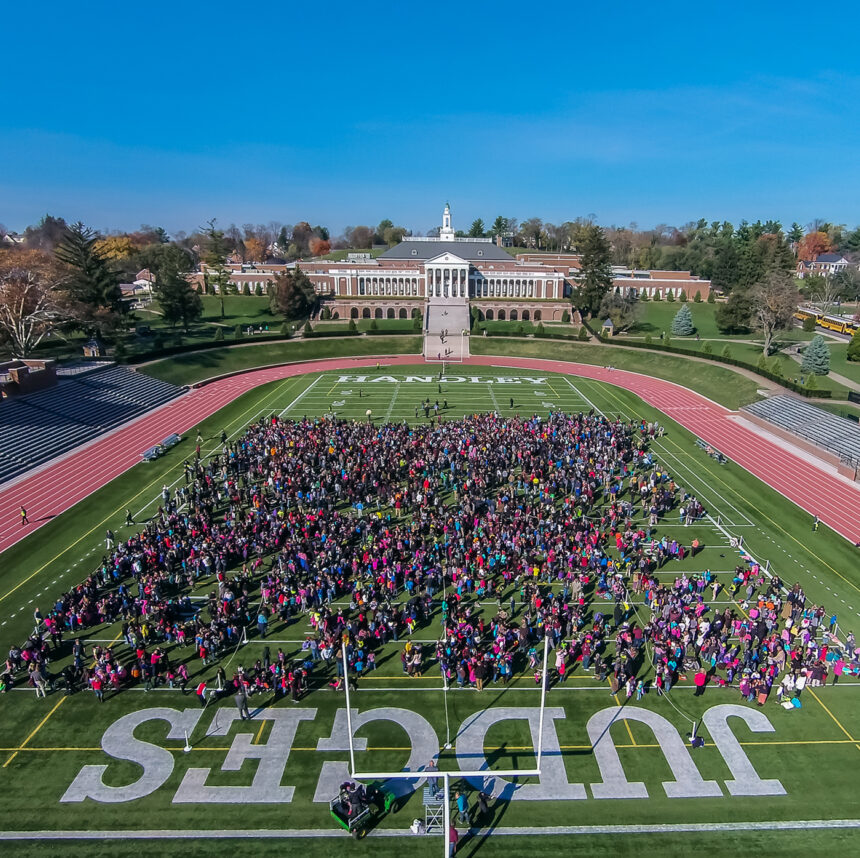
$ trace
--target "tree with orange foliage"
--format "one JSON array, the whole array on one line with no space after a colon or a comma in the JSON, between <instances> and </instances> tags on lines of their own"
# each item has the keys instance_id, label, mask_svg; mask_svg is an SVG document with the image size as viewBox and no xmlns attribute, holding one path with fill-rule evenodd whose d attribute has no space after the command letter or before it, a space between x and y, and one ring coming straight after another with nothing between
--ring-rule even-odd
<instances>
[{"instance_id":1,"label":"tree with orange foliage","mask_svg":"<svg viewBox=\"0 0 860 858\"><path fill-rule=\"evenodd\" d=\"M9 343L15 357L26 357L55 327L69 318L69 300L64 288L64 273L53 257L39 250L30 249L0 252L0 333Z\"/></svg>"},{"instance_id":2,"label":"tree with orange foliage","mask_svg":"<svg viewBox=\"0 0 860 858\"><path fill-rule=\"evenodd\" d=\"M310 251L313 256L323 256L329 253L331 249L331 241L316 237L315 237L310 240L309 246Z\"/></svg>"},{"instance_id":3,"label":"tree with orange foliage","mask_svg":"<svg viewBox=\"0 0 860 858\"><path fill-rule=\"evenodd\" d=\"M797 248L797 256L800 261L815 261L819 255L829 252L834 249L828 234L819 230L806 234L800 241Z\"/></svg>"},{"instance_id":4,"label":"tree with orange foliage","mask_svg":"<svg viewBox=\"0 0 860 858\"><path fill-rule=\"evenodd\" d=\"M265 260L266 249L260 239L255 236L251 236L244 239L245 254L245 260L253 262L261 262Z\"/></svg>"}]
</instances>

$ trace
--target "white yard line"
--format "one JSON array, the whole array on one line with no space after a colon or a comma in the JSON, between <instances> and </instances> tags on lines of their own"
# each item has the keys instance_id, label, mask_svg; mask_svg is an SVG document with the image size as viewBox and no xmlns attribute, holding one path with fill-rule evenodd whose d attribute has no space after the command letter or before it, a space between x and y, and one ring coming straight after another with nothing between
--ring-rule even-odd
<instances>
[{"instance_id":1,"label":"white yard line","mask_svg":"<svg viewBox=\"0 0 860 858\"><path fill-rule=\"evenodd\" d=\"M567 383L580 398L584 401L593 409L598 413L603 414L603 412L587 397L564 375L564 379Z\"/></svg>"},{"instance_id":2,"label":"white yard line","mask_svg":"<svg viewBox=\"0 0 860 858\"><path fill-rule=\"evenodd\" d=\"M844 829L860 828L860 819L815 819L811 820L786 820L731 822L584 825L578 826L547 826L476 828L470 829L471 836L598 835L626 835L699 833L706 835L716 832L776 831ZM237 839L335 838L350 839L348 832L336 828L320 829L175 829L171 830L151 829L127 830L118 829L96 830L44 830L0 832L5 840L30 841L73 840L140 840ZM367 832L367 836L388 838L415 837L409 828L385 829L376 828Z\"/></svg>"},{"instance_id":3,"label":"white yard line","mask_svg":"<svg viewBox=\"0 0 860 858\"><path fill-rule=\"evenodd\" d=\"M389 405L384 418L384 422L387 423L389 422L401 384L398 380L395 386Z\"/></svg>"},{"instance_id":4,"label":"white yard line","mask_svg":"<svg viewBox=\"0 0 860 858\"><path fill-rule=\"evenodd\" d=\"M279 416L282 417L300 402L309 391L320 381L323 376L319 374L316 379L289 404L285 409L280 412Z\"/></svg>"},{"instance_id":5,"label":"white yard line","mask_svg":"<svg viewBox=\"0 0 860 858\"><path fill-rule=\"evenodd\" d=\"M675 467L685 470L688 475L687 480L692 479L696 481L710 493L743 518L750 526L755 524L747 515L719 493L708 481L680 459L678 455L672 452L665 443L654 437L653 444L661 448L663 455L673 459L676 463ZM628 419L636 416L631 414L625 409L614 409L610 409ZM598 413L606 416L605 412L586 399ZM723 517L728 518L720 509L716 511ZM709 504L712 508L715 504ZM730 526L736 526L732 522Z\"/></svg>"}]
</instances>

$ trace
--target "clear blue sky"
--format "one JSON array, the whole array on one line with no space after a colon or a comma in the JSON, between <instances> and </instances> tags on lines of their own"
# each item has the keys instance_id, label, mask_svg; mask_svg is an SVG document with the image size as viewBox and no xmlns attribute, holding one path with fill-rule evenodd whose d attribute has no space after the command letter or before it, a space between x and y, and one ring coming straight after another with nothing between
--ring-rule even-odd
<instances>
[{"instance_id":1,"label":"clear blue sky","mask_svg":"<svg viewBox=\"0 0 860 858\"><path fill-rule=\"evenodd\" d=\"M49 3L4 6L0 138L0 222L18 230L48 212L103 228L133 228L143 222L189 231L212 216L222 223L310 220L339 232L346 224L376 223L384 217L421 232L439 223L443 201L450 200L458 229L480 216L540 217L556 223L594 212L601 223L679 224L692 219L828 219L853 225L860 222L860 58L852 45L860 15L850 3L832 20L809 2L718 4L445 2L372 4L222 3Z\"/></svg>"}]
</instances>

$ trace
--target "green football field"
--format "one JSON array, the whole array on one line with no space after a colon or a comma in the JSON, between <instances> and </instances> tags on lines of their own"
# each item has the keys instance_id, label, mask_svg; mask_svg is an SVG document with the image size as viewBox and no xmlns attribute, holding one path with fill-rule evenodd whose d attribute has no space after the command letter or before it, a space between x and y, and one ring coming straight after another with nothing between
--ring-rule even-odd
<instances>
[{"instance_id":1,"label":"green football field","mask_svg":"<svg viewBox=\"0 0 860 858\"><path fill-rule=\"evenodd\" d=\"M201 709L193 692L134 687L98 703L90 692L36 699L28 688L0 695L0 794L4 853L129 854L141 849L172 855L218 854L234 848L266 855L302 850L309 856L328 854L339 837L345 854L440 854L442 837L410 835L409 823L424 816L421 787L405 794L365 840L350 841L330 818L328 803L348 761L342 694L326 688L333 666L317 666L311 691L299 704L252 696L253 722L239 723L231 697ZM860 786L860 681L846 677L835 687L805 688L801 708L787 711L771 700L762 708L744 702L737 690L710 686L700 698L685 681L661 699L653 692L629 702L577 666L563 686L552 688L546 703L542 775L508 784L478 775L458 783L474 800L480 787L499 793L485 818L476 818L457 854L516 855L529 853L628 854L648 849L668 854L757 852L761 854L851 854L859 851L857 793ZM836 612L844 632L860 625L860 581L857 550L826 528L812 534L808 515L734 464L719 465L696 446L694 437L625 390L580 378L510 369L449 366L443 379L425 366L389 368L314 374L260 386L201 424L205 453L218 449L221 430L238 436L250 422L268 415L423 421L425 400L447 420L490 409L506 415L588 410L660 421L667 429L651 450L684 488L701 498L709 517L688 528L668 517L656 531L689 544L695 536L705 546L696 556L664 566L660 580L708 568L727 584L740 555L729 541L742 536L745 549L789 583L801 582L810 600ZM431 661L422 677L406 677L401 668L402 639L382 650L378 669L362 678L350 701L358 719L356 765L361 771L419 769L437 752L441 769L533 769L540 694L528 670L506 685L444 691L439 670ZM33 609L87 575L101 557L106 526L123 536L126 507L139 524L156 510L161 486L182 480L182 459L193 451L194 431L185 442L155 463L138 466L0 556L0 646L22 641L32 629ZM305 616L273 625L265 641L254 634L224 661L227 672L260 658L264 645L296 658L310 626ZM171 652L171 659L187 661L193 682L214 680L215 666L202 666L191 647ZM123 648L118 625L86 629L85 641ZM440 630L438 604L432 621L413 635L431 650ZM470 597L475 610L490 619L499 604ZM502 597L505 609L523 610L515 586ZM215 579L200 582L191 597L206 601ZM694 722L706 744L694 750L686 739ZM640 620L647 620L647 607L633 602ZM52 669L62 668L70 640ZM721 593L714 604L723 609L730 597Z\"/></svg>"}]
</instances>

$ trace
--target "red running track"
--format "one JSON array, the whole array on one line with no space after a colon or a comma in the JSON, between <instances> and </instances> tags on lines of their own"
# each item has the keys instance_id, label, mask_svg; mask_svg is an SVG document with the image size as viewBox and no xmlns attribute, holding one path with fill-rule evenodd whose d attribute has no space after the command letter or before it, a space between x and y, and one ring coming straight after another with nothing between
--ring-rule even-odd
<instances>
[{"instance_id":1,"label":"red running track","mask_svg":"<svg viewBox=\"0 0 860 858\"><path fill-rule=\"evenodd\" d=\"M343 358L277 366L225 378L196 389L113 432L42 467L0 491L0 553L140 461L142 452L173 432L183 433L244 393L266 382L328 370L374 368L381 358L388 365L413 365L422 361L418 355L380 358ZM631 391L713 446L809 513L818 514L823 522L854 543L860 541L860 489L816 465L814 461L795 455L730 418L734 413L693 391L673 383L627 371L549 360L483 356L468 359L464 365L485 366L489 365L568 374L609 383ZM20 526L19 505L25 504L32 524Z\"/></svg>"}]
</instances>

